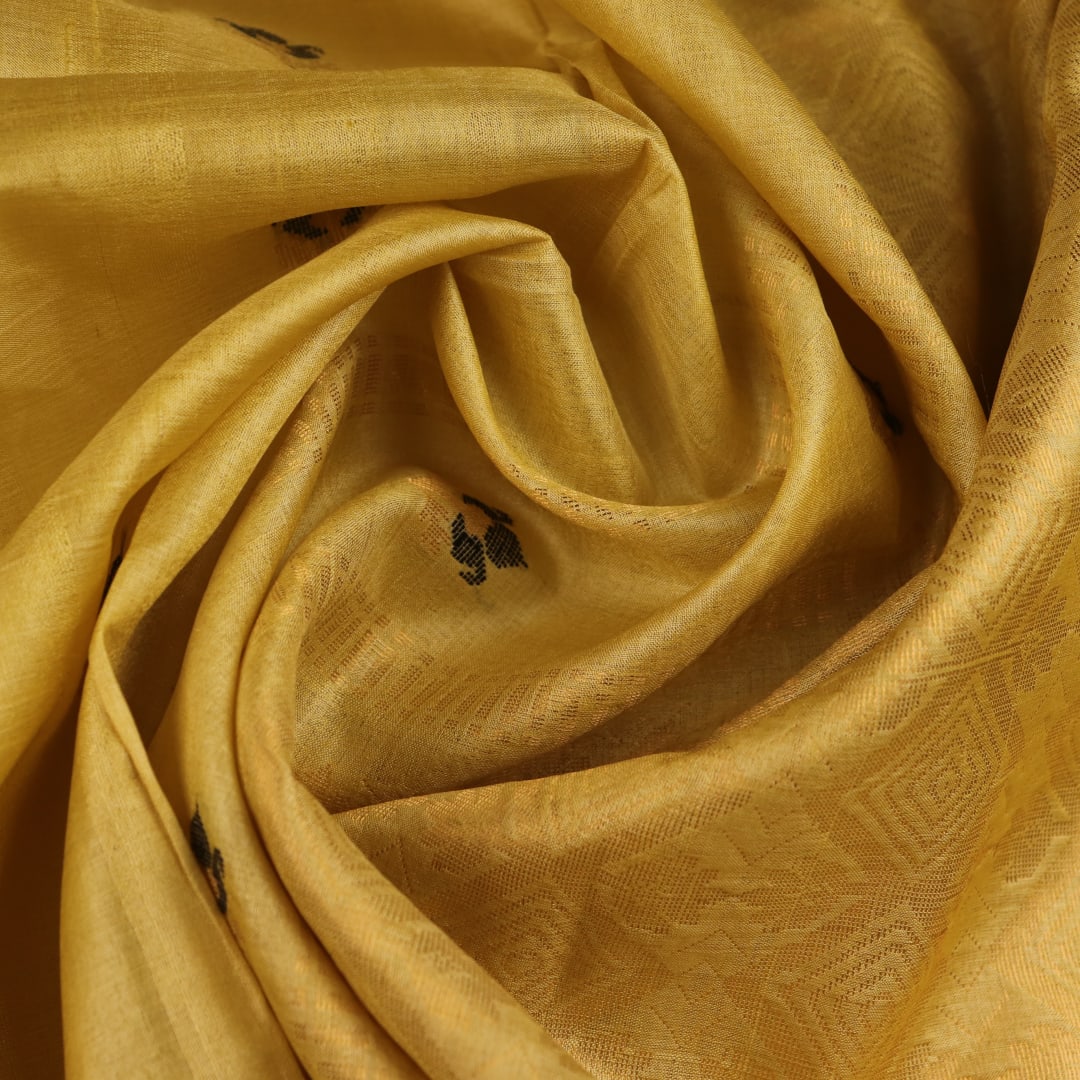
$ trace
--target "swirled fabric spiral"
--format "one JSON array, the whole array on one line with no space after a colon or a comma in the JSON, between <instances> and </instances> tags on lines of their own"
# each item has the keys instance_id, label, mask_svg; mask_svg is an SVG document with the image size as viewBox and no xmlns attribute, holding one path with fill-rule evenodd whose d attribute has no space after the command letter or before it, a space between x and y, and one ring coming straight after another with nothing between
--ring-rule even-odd
<instances>
[{"instance_id":1,"label":"swirled fabric spiral","mask_svg":"<svg viewBox=\"0 0 1080 1080\"><path fill-rule=\"evenodd\" d=\"M356 1078L682 1080L721 1078L1049 1078L1080 1077L1080 0L5 0L0 30L0 1077Z\"/></svg>"}]
</instances>

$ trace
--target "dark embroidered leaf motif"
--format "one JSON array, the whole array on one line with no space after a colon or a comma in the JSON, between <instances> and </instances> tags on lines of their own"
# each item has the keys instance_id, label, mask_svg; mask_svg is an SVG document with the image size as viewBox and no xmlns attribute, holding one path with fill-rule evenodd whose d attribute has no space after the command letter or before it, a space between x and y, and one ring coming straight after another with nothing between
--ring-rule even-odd
<instances>
[{"instance_id":1,"label":"dark embroidered leaf motif","mask_svg":"<svg viewBox=\"0 0 1080 1080\"><path fill-rule=\"evenodd\" d=\"M853 369L860 380L877 400L882 418L891 431L897 435L901 435L904 430L903 422L890 410L880 382L872 380L852 365Z\"/></svg>"},{"instance_id":2,"label":"dark embroidered leaf motif","mask_svg":"<svg viewBox=\"0 0 1080 1080\"><path fill-rule=\"evenodd\" d=\"M314 60L320 58L323 54L324 50L319 46L307 44L290 44L284 37L261 28L250 26L245 26L226 19L218 19L237 31L257 41L261 41L281 47L288 54L298 59Z\"/></svg>"},{"instance_id":3,"label":"dark embroidered leaf motif","mask_svg":"<svg viewBox=\"0 0 1080 1080\"><path fill-rule=\"evenodd\" d=\"M352 225L360 221L363 212L365 207L355 206L346 210L340 221L340 225L344 227Z\"/></svg>"},{"instance_id":4,"label":"dark embroidered leaf motif","mask_svg":"<svg viewBox=\"0 0 1080 1080\"><path fill-rule=\"evenodd\" d=\"M210 868L212 861L212 852L209 840L197 806L190 824L189 833L189 840L191 848L200 866L206 869Z\"/></svg>"},{"instance_id":5,"label":"dark embroidered leaf motif","mask_svg":"<svg viewBox=\"0 0 1080 1080\"><path fill-rule=\"evenodd\" d=\"M189 842L194 855L201 868L208 873L208 877L217 907L222 914L227 914L227 894L224 881L225 875L224 858L219 848L212 847L197 805L189 827Z\"/></svg>"},{"instance_id":6,"label":"dark embroidered leaf motif","mask_svg":"<svg viewBox=\"0 0 1080 1080\"><path fill-rule=\"evenodd\" d=\"M463 502L481 509L493 523L485 531L482 544L479 537L469 531L463 514L459 513L451 525L452 547L451 552L455 559L472 568L470 572L460 572L460 576L471 585L480 585L487 577L485 557L498 569L520 566L528 568L518 537L508 526L512 523L512 518L502 510L492 507L469 495L462 494Z\"/></svg>"},{"instance_id":7,"label":"dark embroidered leaf motif","mask_svg":"<svg viewBox=\"0 0 1080 1080\"><path fill-rule=\"evenodd\" d=\"M527 566L518 538L506 525L496 522L489 526L485 533L484 542L487 557L498 568L517 566Z\"/></svg>"},{"instance_id":8,"label":"dark embroidered leaf motif","mask_svg":"<svg viewBox=\"0 0 1080 1080\"><path fill-rule=\"evenodd\" d=\"M223 915L227 914L227 895L224 880L225 873L224 860L220 849L214 848L210 870L213 883L213 889L218 909Z\"/></svg>"},{"instance_id":9,"label":"dark embroidered leaf motif","mask_svg":"<svg viewBox=\"0 0 1080 1080\"><path fill-rule=\"evenodd\" d=\"M280 45L287 45L286 39L270 32L256 27L244 26L228 20L224 20L232 27L238 31L256 40L261 40Z\"/></svg>"},{"instance_id":10,"label":"dark embroidered leaf motif","mask_svg":"<svg viewBox=\"0 0 1080 1080\"><path fill-rule=\"evenodd\" d=\"M305 215L286 220L281 223L283 229L287 232L314 240L329 233L326 228L316 225L311 220L311 215Z\"/></svg>"},{"instance_id":11,"label":"dark embroidered leaf motif","mask_svg":"<svg viewBox=\"0 0 1080 1080\"><path fill-rule=\"evenodd\" d=\"M317 59L323 55L323 50L318 46L302 44L296 45L288 45L286 51L292 56L303 59Z\"/></svg>"},{"instance_id":12,"label":"dark embroidered leaf motif","mask_svg":"<svg viewBox=\"0 0 1080 1080\"><path fill-rule=\"evenodd\" d=\"M478 537L468 531L463 514L459 513L451 525L452 545L451 553L458 562L472 568L471 572L461 571L460 576L471 585L479 585L487 578L483 545Z\"/></svg>"}]
</instances>

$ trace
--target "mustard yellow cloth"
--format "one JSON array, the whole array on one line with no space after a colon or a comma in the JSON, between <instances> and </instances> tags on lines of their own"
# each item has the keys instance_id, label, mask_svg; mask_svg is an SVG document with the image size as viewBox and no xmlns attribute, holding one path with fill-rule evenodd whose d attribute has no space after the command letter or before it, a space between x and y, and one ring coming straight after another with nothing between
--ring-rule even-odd
<instances>
[{"instance_id":1,"label":"mustard yellow cloth","mask_svg":"<svg viewBox=\"0 0 1080 1080\"><path fill-rule=\"evenodd\" d=\"M1080 0L6 0L0 10L0 851L0 1078L293 1078L1063 1078L1080 1075Z\"/></svg>"}]
</instances>

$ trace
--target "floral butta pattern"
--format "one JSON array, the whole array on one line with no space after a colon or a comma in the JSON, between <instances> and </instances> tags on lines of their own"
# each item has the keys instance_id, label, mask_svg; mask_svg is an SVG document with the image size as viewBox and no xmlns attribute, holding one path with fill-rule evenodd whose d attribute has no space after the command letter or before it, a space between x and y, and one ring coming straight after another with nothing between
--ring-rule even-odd
<instances>
[{"instance_id":1,"label":"floral butta pattern","mask_svg":"<svg viewBox=\"0 0 1080 1080\"><path fill-rule=\"evenodd\" d=\"M1080 0L670 0L326 0L300 5L271 0L8 0L0 14L0 996L0 1076L686 1080L721 1078L1067 1078L1080 1068Z\"/></svg>"}]
</instances>

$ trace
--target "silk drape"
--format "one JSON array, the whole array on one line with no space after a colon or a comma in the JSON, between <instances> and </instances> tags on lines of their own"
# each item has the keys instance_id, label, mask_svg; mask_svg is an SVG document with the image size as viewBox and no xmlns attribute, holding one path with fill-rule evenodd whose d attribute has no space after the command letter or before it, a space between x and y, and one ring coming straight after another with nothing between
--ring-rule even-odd
<instances>
[{"instance_id":1,"label":"silk drape","mask_svg":"<svg viewBox=\"0 0 1080 1080\"><path fill-rule=\"evenodd\" d=\"M222 0L6 0L0 20L0 1068L2 1077L869 1078L1072 1077L1080 1066L1080 2L938 0L394 0Z\"/></svg>"}]
</instances>

